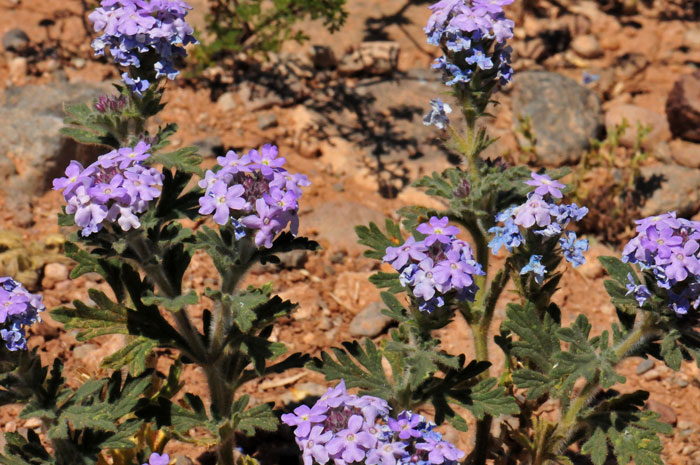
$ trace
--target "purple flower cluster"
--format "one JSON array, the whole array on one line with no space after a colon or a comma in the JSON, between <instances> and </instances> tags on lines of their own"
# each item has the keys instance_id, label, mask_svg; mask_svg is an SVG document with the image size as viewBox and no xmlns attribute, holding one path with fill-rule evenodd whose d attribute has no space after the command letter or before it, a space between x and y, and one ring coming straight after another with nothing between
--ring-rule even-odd
<instances>
[{"instance_id":1,"label":"purple flower cluster","mask_svg":"<svg viewBox=\"0 0 700 465\"><path fill-rule=\"evenodd\" d=\"M677 218L675 211L636 221L638 235L628 242L623 250L623 261L637 264L644 270L651 270L659 287L668 289L671 308L679 315L686 315L690 308L697 309L700 304L700 222ZM635 297L642 306L650 296L648 289L635 283L631 278L628 289Z\"/></svg>"},{"instance_id":2,"label":"purple flower cluster","mask_svg":"<svg viewBox=\"0 0 700 465\"><path fill-rule=\"evenodd\" d=\"M390 408L385 401L377 397L348 395L343 380L334 388L330 388L313 407L302 405L290 413L282 416L282 421L295 429L294 433L297 443L301 449L304 465L310 465L314 462L323 465L331 461L336 465L359 463L370 465L453 465L465 454L450 443L443 440L441 434L434 430L435 425L419 415L404 411L395 419L388 416Z\"/></svg>"},{"instance_id":3,"label":"purple flower cluster","mask_svg":"<svg viewBox=\"0 0 700 465\"><path fill-rule=\"evenodd\" d=\"M400 274L400 281L403 286L409 288L418 300L420 310L430 312L444 305L449 296L453 296L462 301L473 300L478 289L474 281L474 275L484 275L481 265L473 259L472 249L468 243L456 238L459 231L458 227L448 225L448 218L432 217L428 223L421 223L416 230L428 237L418 242L412 235L400 246L387 248L383 260L393 266Z\"/></svg>"},{"instance_id":4,"label":"purple flower cluster","mask_svg":"<svg viewBox=\"0 0 700 465\"><path fill-rule=\"evenodd\" d=\"M45 310L41 296L31 293L16 281L9 277L0 277L0 322L2 326L0 330L0 336L5 342L7 348L12 351L27 349L24 327L41 320L39 313Z\"/></svg>"},{"instance_id":5,"label":"purple flower cluster","mask_svg":"<svg viewBox=\"0 0 700 465\"><path fill-rule=\"evenodd\" d=\"M298 201L302 194L301 187L310 185L307 176L298 174L290 174L283 166L286 160L278 155L278 147L266 143L260 150L252 150L241 156L232 151L216 159L222 168L215 172L208 169L204 178L199 182L199 186L205 189L205 195L200 198L200 214L213 214L214 221L220 225L227 225L230 219L237 240L247 235L249 231L254 233L256 246L272 247L272 242L275 236L289 225L292 233L296 235L298 228Z\"/></svg>"},{"instance_id":6,"label":"purple flower cluster","mask_svg":"<svg viewBox=\"0 0 700 465\"><path fill-rule=\"evenodd\" d=\"M151 454L149 458L148 463L144 463L143 465L166 465L170 462L170 458L168 454L163 454L155 453L155 452Z\"/></svg>"},{"instance_id":7,"label":"purple flower cluster","mask_svg":"<svg viewBox=\"0 0 700 465\"><path fill-rule=\"evenodd\" d=\"M142 164L149 156L150 145L142 141L134 147L124 147L100 156L97 160L86 168L76 161L71 161L65 172L66 177L54 179L53 190L62 190L67 203L66 213L74 215L75 223L82 228L82 235L87 236L102 229L104 223L118 223L122 230L126 231L140 227L140 221L137 215L145 211L152 200L160 197L163 175L155 169Z\"/></svg>"},{"instance_id":8,"label":"purple flower cluster","mask_svg":"<svg viewBox=\"0 0 700 465\"><path fill-rule=\"evenodd\" d=\"M512 80L512 69L510 65L510 57L511 49L505 44L513 35L514 22L506 18L503 9L505 5L511 4L515 0L441 0L429 7L433 13L424 29L430 44L442 47L444 55L437 60L433 67L442 70L446 77L446 83L451 86L467 83L472 80L474 74L481 71L498 80L503 86Z\"/></svg>"},{"instance_id":9,"label":"purple flower cluster","mask_svg":"<svg viewBox=\"0 0 700 465\"><path fill-rule=\"evenodd\" d=\"M102 0L101 5L88 16L94 27L95 31L103 34L92 42L92 46L98 56L104 54L107 47L117 65L138 68L147 63L154 68L156 80L164 75L169 79L174 79L180 71L175 70L174 60L175 56L186 56L184 45L197 42L193 35L193 29L184 19L191 7L182 0ZM122 77L135 94L139 95L151 85L144 77L132 77L125 73ZM144 59L147 54L151 54L154 58Z\"/></svg>"},{"instance_id":10,"label":"purple flower cluster","mask_svg":"<svg viewBox=\"0 0 700 465\"><path fill-rule=\"evenodd\" d=\"M497 254L502 246L511 252L526 241L525 235L520 229L530 230L536 235L545 238L559 237L559 244L565 259L575 267L579 266L585 262L583 254L589 249L588 241L578 238L574 232L564 230L571 221L580 221L588 212L587 207L579 207L575 204L558 204L554 201L563 197L561 190L565 186L546 175L540 175L533 172L530 179L524 183L536 188L529 194L525 204L511 207L496 215L496 221L504 225L489 228L489 233L494 235L489 244L493 254ZM541 282L546 271L540 263L542 257L538 255L533 255L530 262L522 269L520 273L534 272L537 282Z\"/></svg>"}]
</instances>

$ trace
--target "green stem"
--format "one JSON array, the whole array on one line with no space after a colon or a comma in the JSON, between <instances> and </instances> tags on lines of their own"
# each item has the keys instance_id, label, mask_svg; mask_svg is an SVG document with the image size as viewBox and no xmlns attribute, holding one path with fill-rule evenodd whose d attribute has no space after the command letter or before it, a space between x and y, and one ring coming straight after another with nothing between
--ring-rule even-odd
<instances>
[{"instance_id":1,"label":"green stem","mask_svg":"<svg viewBox=\"0 0 700 465\"><path fill-rule=\"evenodd\" d=\"M493 418L487 414L482 419L477 420L475 442L475 448L472 455L473 459L473 465L485 465L490 447L490 431ZM474 343L476 356L476 361L489 361L488 346L488 327L481 324L473 324L471 327ZM488 378L491 369L487 369L478 376L482 379Z\"/></svg>"}]
</instances>

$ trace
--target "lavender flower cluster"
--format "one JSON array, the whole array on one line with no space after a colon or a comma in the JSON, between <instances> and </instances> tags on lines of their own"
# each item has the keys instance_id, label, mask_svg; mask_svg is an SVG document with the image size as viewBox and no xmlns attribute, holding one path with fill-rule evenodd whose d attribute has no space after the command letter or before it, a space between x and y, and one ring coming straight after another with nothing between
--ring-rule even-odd
<instances>
[{"instance_id":1,"label":"lavender flower cluster","mask_svg":"<svg viewBox=\"0 0 700 465\"><path fill-rule=\"evenodd\" d=\"M623 248L623 261L638 264L641 268L652 272L658 286L668 290L669 304L672 310L679 316L687 314L691 307L696 310L700 304L700 222L677 218L675 211L660 215L636 220L638 234ZM633 294L641 307L652 296L646 286L637 284L632 276L629 276L628 294Z\"/></svg>"},{"instance_id":2,"label":"lavender flower cluster","mask_svg":"<svg viewBox=\"0 0 700 465\"><path fill-rule=\"evenodd\" d=\"M198 42L194 37L192 28L184 19L191 7L183 0L102 0L101 5L88 16L96 32L104 32L92 42L92 46L98 56L104 55L106 48L117 65L139 68L146 63L154 68L156 80L164 75L169 79L174 79L179 72L175 69L174 58L178 56L186 56L185 45ZM142 76L130 76L125 72L122 77L131 90L139 97L152 84ZM148 53L152 58L144 59Z\"/></svg>"},{"instance_id":3,"label":"lavender flower cluster","mask_svg":"<svg viewBox=\"0 0 700 465\"><path fill-rule=\"evenodd\" d=\"M444 55L438 59L432 67L442 70L446 77L446 84L451 86L469 83L476 72L485 71L494 76L503 86L511 81L513 72L510 63L511 49L505 44L513 35L514 22L506 18L503 9L505 5L511 4L515 0L441 0L429 7L433 13L424 29L430 44L442 47Z\"/></svg>"},{"instance_id":4,"label":"lavender flower cluster","mask_svg":"<svg viewBox=\"0 0 700 465\"><path fill-rule=\"evenodd\" d=\"M220 225L227 225L230 221L234 229L236 240L245 237L249 232L254 233L256 246L272 247L272 242L276 235L289 226L292 233L296 235L298 228L298 201L302 194L301 187L310 185L307 176L299 174L290 174L283 166L286 162L285 158L279 156L278 147L266 143L260 150L252 150L241 156L232 151L227 152L224 157L216 158L221 168L217 171L207 170L205 177L199 182L199 186L205 189L205 195L199 199L200 207L199 213L207 215L213 213L213 220Z\"/></svg>"},{"instance_id":5,"label":"lavender flower cluster","mask_svg":"<svg viewBox=\"0 0 700 465\"><path fill-rule=\"evenodd\" d=\"M496 215L496 221L504 225L491 227L488 232L494 235L489 245L494 255L498 254L501 247L505 247L508 252L512 252L522 244L526 242L526 236L520 229L528 230L535 235L546 239L559 236L559 244L565 259L575 267L579 266L585 262L583 254L589 247L588 241L583 239L577 239L576 232L564 230L571 221L580 221L588 212L587 207L579 207L575 204L558 204L554 201L563 197L561 190L565 185L553 180L548 175L541 175L533 172L526 184L535 187L534 191L530 192L525 203L519 206L513 206ZM528 263L521 270L521 274L532 273L536 282L541 284L547 271L541 263L542 255L532 254Z\"/></svg>"},{"instance_id":6,"label":"lavender flower cluster","mask_svg":"<svg viewBox=\"0 0 700 465\"><path fill-rule=\"evenodd\" d=\"M160 197L163 175L155 169L144 165L143 162L150 157L150 145L142 141L134 147L124 147L100 156L97 161L85 168L77 161L71 161L65 172L66 177L54 179L53 190L63 190L63 195L67 203L66 213L73 214L77 225L82 228L82 235L87 236L102 229L105 222L118 223L123 231L139 228L140 222L137 215L144 212L152 200Z\"/></svg>"},{"instance_id":7,"label":"lavender flower cluster","mask_svg":"<svg viewBox=\"0 0 700 465\"><path fill-rule=\"evenodd\" d=\"M420 224L417 228L418 232L427 235L425 239L417 241L412 235L399 247L388 247L383 260L393 266L400 274L400 281L403 286L410 288L413 294L419 300L419 310L429 312L444 306L449 294L462 301L473 301L478 289L474 281L474 276L484 274L480 264L474 260L470 245L455 236L460 232L457 227L448 225L449 218L432 217L429 222Z\"/></svg>"},{"instance_id":8,"label":"lavender flower cluster","mask_svg":"<svg viewBox=\"0 0 700 465\"><path fill-rule=\"evenodd\" d=\"M41 296L31 293L18 282L9 277L0 277L0 325L1 323L0 336L5 342L7 348L11 351L26 350L27 346L24 327L41 320L39 313L45 310Z\"/></svg>"},{"instance_id":9,"label":"lavender flower cluster","mask_svg":"<svg viewBox=\"0 0 700 465\"><path fill-rule=\"evenodd\" d=\"M343 380L334 388L330 388L313 407L302 405L290 413L282 416L282 421L288 425L295 427L295 439L302 451L304 465L310 465L315 462L322 465L332 460L335 465L358 463L369 465L453 465L465 454L450 443L443 440L441 434L434 430L435 425L419 415L404 411L395 419L388 416L390 408L384 400L376 397L348 395Z\"/></svg>"}]
</instances>

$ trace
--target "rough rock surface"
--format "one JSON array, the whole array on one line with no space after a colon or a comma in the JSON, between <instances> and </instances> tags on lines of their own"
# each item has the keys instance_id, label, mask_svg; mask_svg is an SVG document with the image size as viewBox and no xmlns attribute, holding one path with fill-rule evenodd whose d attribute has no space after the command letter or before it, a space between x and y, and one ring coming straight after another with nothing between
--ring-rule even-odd
<instances>
[{"instance_id":1,"label":"rough rock surface","mask_svg":"<svg viewBox=\"0 0 700 465\"><path fill-rule=\"evenodd\" d=\"M346 245L350 251L357 251L364 250L364 246L357 244L357 236L353 228L358 225L368 225L371 221L383 226L385 215L361 203L348 201L344 202L335 201L322 204L306 215L302 215L301 222L303 228L309 228L318 233L318 239Z\"/></svg>"},{"instance_id":2,"label":"rough rock surface","mask_svg":"<svg viewBox=\"0 0 700 465\"><path fill-rule=\"evenodd\" d=\"M514 94L513 101L514 127L519 125L518 117L529 117L537 140L536 148L540 161L545 164L559 166L577 162L584 151L588 149L590 138L600 138L603 133L604 117L599 99L593 91L580 85L575 81L556 73L539 71L517 73L514 82Z\"/></svg>"},{"instance_id":3,"label":"rough rock surface","mask_svg":"<svg viewBox=\"0 0 700 465\"><path fill-rule=\"evenodd\" d=\"M685 75L680 77L676 82L668 97L666 105L666 111L673 135L680 138L696 142L700 142L700 72L696 72L692 75Z\"/></svg>"},{"instance_id":4,"label":"rough rock surface","mask_svg":"<svg viewBox=\"0 0 700 465\"><path fill-rule=\"evenodd\" d=\"M87 102L107 90L108 86L96 86L83 83L74 84L63 83L44 86L29 86L9 88L4 92L4 104L0 109L0 177L3 181L3 189L7 192L13 192L11 198L21 195L39 194L51 187L52 179L61 175L70 161L74 159L84 164L93 161L99 154L105 152L104 148L83 145L61 135L59 131L63 126L64 106L80 102Z\"/></svg>"},{"instance_id":5,"label":"rough rock surface","mask_svg":"<svg viewBox=\"0 0 700 465\"><path fill-rule=\"evenodd\" d=\"M675 210L681 217L690 217L700 210L700 171L677 165L658 165L641 168L641 172L646 188L651 196L646 201L641 212L643 216L650 216Z\"/></svg>"},{"instance_id":6,"label":"rough rock surface","mask_svg":"<svg viewBox=\"0 0 700 465\"><path fill-rule=\"evenodd\" d=\"M638 131L638 124L651 127L651 131L647 134L642 143L642 147L648 150L652 150L662 142L668 142L671 138L671 134L668 122L665 115L636 105L624 104L614 106L607 111L605 118L605 124L607 128L617 125L621 125L625 119L629 126L625 132L620 138L620 143L626 147L634 147Z\"/></svg>"},{"instance_id":7,"label":"rough rock surface","mask_svg":"<svg viewBox=\"0 0 700 465\"><path fill-rule=\"evenodd\" d=\"M678 164L691 168L700 168L700 144L685 141L678 139L671 142L670 146L670 150L672 158Z\"/></svg>"}]
</instances>

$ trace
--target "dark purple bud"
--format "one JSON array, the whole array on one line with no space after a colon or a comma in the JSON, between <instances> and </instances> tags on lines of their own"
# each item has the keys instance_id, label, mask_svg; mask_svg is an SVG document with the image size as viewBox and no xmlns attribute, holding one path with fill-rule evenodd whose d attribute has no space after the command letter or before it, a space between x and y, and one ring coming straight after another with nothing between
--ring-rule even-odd
<instances>
[{"instance_id":1,"label":"dark purple bud","mask_svg":"<svg viewBox=\"0 0 700 465\"><path fill-rule=\"evenodd\" d=\"M455 190L454 189L453 195L458 198L465 198L469 196L470 195L471 187L467 179L463 179L460 185L459 184Z\"/></svg>"},{"instance_id":2,"label":"dark purple bud","mask_svg":"<svg viewBox=\"0 0 700 465\"><path fill-rule=\"evenodd\" d=\"M487 165L492 168L497 168L503 171L507 170L509 167L508 163L501 157L499 156L492 160L490 158L486 160Z\"/></svg>"}]
</instances>

